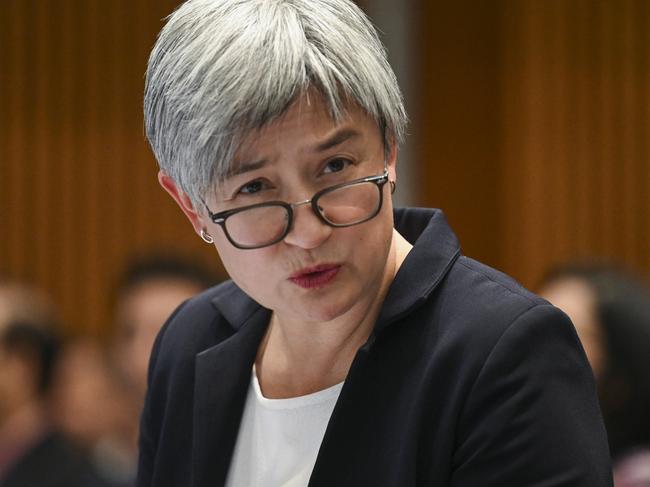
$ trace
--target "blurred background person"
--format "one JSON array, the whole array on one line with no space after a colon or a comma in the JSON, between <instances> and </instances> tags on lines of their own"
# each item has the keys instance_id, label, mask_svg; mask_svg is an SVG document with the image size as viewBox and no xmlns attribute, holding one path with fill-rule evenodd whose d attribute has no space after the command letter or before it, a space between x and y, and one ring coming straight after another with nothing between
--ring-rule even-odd
<instances>
[{"instance_id":1,"label":"blurred background person","mask_svg":"<svg viewBox=\"0 0 650 487\"><path fill-rule=\"evenodd\" d=\"M133 486L137 459L137 437L139 418L146 387L148 361L155 337L168 317L182 302L218 282L218 278L190 259L174 254L160 255L133 258L126 266L114 290L113 303L114 328L112 337L104 343L87 338L77 340L68 346L59 368L57 406L59 423L64 430L88 451L95 468L106 482L121 487Z\"/></svg>"},{"instance_id":2,"label":"blurred background person","mask_svg":"<svg viewBox=\"0 0 650 487\"><path fill-rule=\"evenodd\" d=\"M8 283L0 283L0 486L5 487L98 487L104 485L93 470L91 464L76 446L57 430L51 418L51 392L52 380L60 348L60 341L56 334L55 318L51 304L41 295L26 287Z\"/></svg>"},{"instance_id":3,"label":"blurred background person","mask_svg":"<svg viewBox=\"0 0 650 487\"><path fill-rule=\"evenodd\" d=\"M111 358L109 349L95 340L85 337L76 339L66 346L58 367L55 388L56 420L61 429L83 448L92 462L94 469L104 482L113 487L127 487L132 485L134 465L133 426L139 415L139 410L134 404L130 387L126 383Z\"/></svg>"},{"instance_id":4,"label":"blurred background person","mask_svg":"<svg viewBox=\"0 0 650 487\"><path fill-rule=\"evenodd\" d=\"M597 380L599 397L609 439L611 455L614 461L615 485L619 487L650 487L650 291L644 283L614 266L597 263L574 263L552 270L546 277L540 290L541 295L566 312L573 321Z\"/></svg>"},{"instance_id":5,"label":"blurred background person","mask_svg":"<svg viewBox=\"0 0 650 487\"><path fill-rule=\"evenodd\" d=\"M115 319L117 335L114 349L117 356L116 361L135 393L140 408L145 395L149 357L156 335L166 320L181 303L198 293L218 283L220 279L211 272L194 261L178 255L169 254L134 259L128 264L118 285L115 300Z\"/></svg>"}]
</instances>

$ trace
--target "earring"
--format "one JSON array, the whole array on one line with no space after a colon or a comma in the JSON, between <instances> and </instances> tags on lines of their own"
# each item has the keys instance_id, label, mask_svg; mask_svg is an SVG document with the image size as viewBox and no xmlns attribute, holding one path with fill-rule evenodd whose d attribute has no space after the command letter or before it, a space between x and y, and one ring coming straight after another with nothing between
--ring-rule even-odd
<instances>
[{"instance_id":1,"label":"earring","mask_svg":"<svg viewBox=\"0 0 650 487\"><path fill-rule=\"evenodd\" d=\"M392 195L395 191L396 187L396 182L392 180L389 181L391 188L391 193Z\"/></svg>"},{"instance_id":2,"label":"earring","mask_svg":"<svg viewBox=\"0 0 650 487\"><path fill-rule=\"evenodd\" d=\"M200 236L204 242L205 242L209 244L215 243L213 238L205 229L201 229L200 234Z\"/></svg>"}]
</instances>

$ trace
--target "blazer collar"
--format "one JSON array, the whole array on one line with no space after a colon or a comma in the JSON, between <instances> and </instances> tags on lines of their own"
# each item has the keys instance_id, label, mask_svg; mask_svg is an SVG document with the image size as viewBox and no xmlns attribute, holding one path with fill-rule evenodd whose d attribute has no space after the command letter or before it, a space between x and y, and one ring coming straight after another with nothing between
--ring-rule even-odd
<instances>
[{"instance_id":1,"label":"blazer collar","mask_svg":"<svg viewBox=\"0 0 650 487\"><path fill-rule=\"evenodd\" d=\"M246 310L237 310L235 306L228 306L231 319L240 319L245 316L244 321L236 321L240 330L223 341L198 354L195 360L194 406L193 417L193 474L192 483L194 487L225 485L226 477L228 471L251 378L252 368L258 348L269 322L271 312L257 305L251 314L249 304L242 298L238 296L233 303L241 301Z\"/></svg>"},{"instance_id":2,"label":"blazer collar","mask_svg":"<svg viewBox=\"0 0 650 487\"><path fill-rule=\"evenodd\" d=\"M251 298L236 285L231 280L221 284L222 289L211 301L226 321L232 326L234 330L238 330L251 316L262 308L258 303Z\"/></svg>"},{"instance_id":3,"label":"blazer collar","mask_svg":"<svg viewBox=\"0 0 650 487\"><path fill-rule=\"evenodd\" d=\"M448 224L444 213L440 210L420 208L395 209L395 227L413 246L390 286L375 327L374 334L379 333L389 325L410 313L427 299L447 273L460 254L460 246L458 240Z\"/></svg>"},{"instance_id":4,"label":"blazer collar","mask_svg":"<svg viewBox=\"0 0 650 487\"><path fill-rule=\"evenodd\" d=\"M460 254L460 246L457 238L449 226L442 210L419 208L406 208L394 210L395 228L414 246L402 265L390 287L375 327L375 334L380 332L387 326L410 312L426 300L449 270ZM263 308L232 282L223 284L224 290L211 300L213 304L234 330L238 330L255 313Z\"/></svg>"},{"instance_id":5,"label":"blazer collar","mask_svg":"<svg viewBox=\"0 0 650 487\"><path fill-rule=\"evenodd\" d=\"M227 338L197 355L195 362L193 445L193 475L192 484L196 487L208 485L224 485L232 456L243 411L252 368L258 348L270 320L271 311L260 306L232 282L226 282L211 302L233 330L225 330ZM395 211L395 224L398 231L414 246L401 267L389 289L372 336L362 348L367 351L378 333L416 308L434 291L460 253L458 242L441 211L424 209L408 209Z\"/></svg>"}]
</instances>

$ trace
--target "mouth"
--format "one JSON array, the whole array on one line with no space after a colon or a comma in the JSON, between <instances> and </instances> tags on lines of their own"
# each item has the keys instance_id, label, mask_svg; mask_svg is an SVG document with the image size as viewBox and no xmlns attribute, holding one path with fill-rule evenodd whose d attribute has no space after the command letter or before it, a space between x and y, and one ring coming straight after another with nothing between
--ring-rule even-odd
<instances>
[{"instance_id":1,"label":"mouth","mask_svg":"<svg viewBox=\"0 0 650 487\"><path fill-rule=\"evenodd\" d=\"M303 269L289 277L289 281L305 289L310 289L323 287L333 280L339 272L341 265L337 264L322 264L312 267Z\"/></svg>"}]
</instances>

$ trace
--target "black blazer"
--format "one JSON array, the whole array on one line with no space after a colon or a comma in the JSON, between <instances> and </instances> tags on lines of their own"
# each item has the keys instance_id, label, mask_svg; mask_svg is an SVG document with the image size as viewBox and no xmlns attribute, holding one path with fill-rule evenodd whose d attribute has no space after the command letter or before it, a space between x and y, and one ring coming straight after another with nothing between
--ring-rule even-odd
<instances>
[{"instance_id":1,"label":"black blazer","mask_svg":"<svg viewBox=\"0 0 650 487\"><path fill-rule=\"evenodd\" d=\"M612 485L607 441L597 401L593 377L571 322L564 314L502 274L461 255L459 245L440 210L410 209L395 211L396 227L414 246L391 285L372 335L355 356L326 431L309 484L313 487L501 486L549 486L595 487ZM243 410L252 365L271 312L259 306L230 281L208 291L181 306L162 328L152 353L148 391L141 424L138 487L222 486L225 482Z\"/></svg>"}]
</instances>

